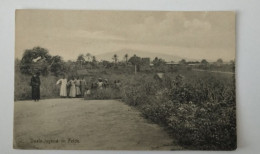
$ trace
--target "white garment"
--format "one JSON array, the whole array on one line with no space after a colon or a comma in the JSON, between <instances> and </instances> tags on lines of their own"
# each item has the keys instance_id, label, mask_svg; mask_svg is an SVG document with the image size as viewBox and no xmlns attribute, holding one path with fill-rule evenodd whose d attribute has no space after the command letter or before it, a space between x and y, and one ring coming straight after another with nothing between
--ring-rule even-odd
<instances>
[{"instance_id":1,"label":"white garment","mask_svg":"<svg viewBox=\"0 0 260 154\"><path fill-rule=\"evenodd\" d=\"M65 96L66 98L67 94L67 86L66 88L67 84L67 79L59 79L56 84L59 85L57 84L61 84L60 89L60 96Z\"/></svg>"},{"instance_id":2,"label":"white garment","mask_svg":"<svg viewBox=\"0 0 260 154\"><path fill-rule=\"evenodd\" d=\"M102 89L103 87L103 82L98 81L97 83L98 87L98 89Z\"/></svg>"}]
</instances>

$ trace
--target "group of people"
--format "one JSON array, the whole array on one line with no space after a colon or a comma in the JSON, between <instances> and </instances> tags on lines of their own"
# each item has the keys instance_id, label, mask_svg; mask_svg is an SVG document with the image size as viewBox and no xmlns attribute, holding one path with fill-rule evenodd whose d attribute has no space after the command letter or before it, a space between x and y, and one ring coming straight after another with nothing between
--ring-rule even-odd
<instances>
[{"instance_id":1,"label":"group of people","mask_svg":"<svg viewBox=\"0 0 260 154\"><path fill-rule=\"evenodd\" d=\"M60 96L63 97L69 97L73 98L78 97L84 97L86 85L86 82L84 78L83 77L81 78L77 77L73 77L69 80L68 81L65 75L63 75L63 77L57 81L56 85L60 85Z\"/></svg>"},{"instance_id":2,"label":"group of people","mask_svg":"<svg viewBox=\"0 0 260 154\"><path fill-rule=\"evenodd\" d=\"M83 76L81 78L79 77L71 77L70 81L66 79L65 75L60 79L58 80L56 84L59 85L60 85L60 96L63 97L68 97L72 98L79 97L83 97L86 95L90 95L92 90L99 90L108 88L110 85L107 79L98 78L97 82L92 82L91 84L86 82ZM115 80L114 82L115 88L119 88L121 85L121 84L120 80Z\"/></svg>"},{"instance_id":3,"label":"group of people","mask_svg":"<svg viewBox=\"0 0 260 154\"><path fill-rule=\"evenodd\" d=\"M110 86L110 84L107 79L98 78L98 79L96 82L88 83L88 85L84 77L85 76L78 77L80 76L75 77L73 76L68 80L64 74L56 83L56 85L60 85L60 94L59 92L60 97L66 98L69 97L69 98L84 97L85 95L89 95L91 94L91 90L96 90L105 89L109 87L112 87L118 89L120 88L121 84L120 80L115 80ZM40 87L41 83L39 75L40 75L40 73L36 73L32 76L30 85L32 88L32 99L35 101L39 101L40 97Z\"/></svg>"}]
</instances>

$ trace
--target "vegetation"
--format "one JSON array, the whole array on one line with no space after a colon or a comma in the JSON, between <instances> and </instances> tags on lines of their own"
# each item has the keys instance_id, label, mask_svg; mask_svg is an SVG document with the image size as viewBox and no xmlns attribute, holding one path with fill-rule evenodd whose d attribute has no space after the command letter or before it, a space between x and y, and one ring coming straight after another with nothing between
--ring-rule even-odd
<instances>
[{"instance_id":1,"label":"vegetation","mask_svg":"<svg viewBox=\"0 0 260 154\"><path fill-rule=\"evenodd\" d=\"M232 61L226 64L220 59L213 63L210 63L205 59L200 62L190 62L183 59L175 65L167 65L164 60L156 57L152 62L154 66L147 65L142 58L135 55L131 57L125 55L122 62L117 55L110 56L113 62L105 61L100 62L92 54L79 55L76 61L70 61L64 62L60 56L51 56L46 49L37 47L30 50L26 50L22 60L16 60L15 75L15 100L30 99L31 95L31 90L29 85L30 79L30 75L36 70L42 73L41 95L43 98L58 97L59 91L59 87L55 84L59 75L64 73L69 76L74 75L86 76L87 88L91 89L91 94L85 97L85 99L122 99L122 101L136 108L148 119L165 127L171 136L178 141L179 144L187 149L202 149L231 150L236 148L236 107L235 84L235 79L234 75L230 74L211 73L210 71L225 71L234 72L235 67L235 63ZM108 87L101 90L97 90L90 85L100 77L108 80ZM119 80L122 86L116 86L114 81ZM199 69L210 70L202 72L192 70ZM38 65L42 67L34 67Z\"/></svg>"},{"instance_id":2,"label":"vegetation","mask_svg":"<svg viewBox=\"0 0 260 154\"><path fill-rule=\"evenodd\" d=\"M169 74L162 80L157 80L147 76L143 76L135 77L125 85L124 90L123 101L138 108L143 114L147 118L166 127L169 132L174 138L178 140L178 143L188 149L200 149L204 150L208 149L223 150L230 150L236 148L236 125L235 90L233 77L213 76L212 74L204 73L197 76L192 76L195 78L190 78L193 74L188 74L184 77L180 75Z\"/></svg>"}]
</instances>

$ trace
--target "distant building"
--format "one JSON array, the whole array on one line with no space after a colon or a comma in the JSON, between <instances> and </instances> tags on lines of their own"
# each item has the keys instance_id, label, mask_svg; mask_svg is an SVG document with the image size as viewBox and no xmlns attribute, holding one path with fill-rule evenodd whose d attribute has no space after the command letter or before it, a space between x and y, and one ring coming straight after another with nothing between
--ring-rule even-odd
<instances>
[{"instance_id":1,"label":"distant building","mask_svg":"<svg viewBox=\"0 0 260 154\"><path fill-rule=\"evenodd\" d=\"M171 62L167 62L164 64L171 66L176 66L180 64L172 61Z\"/></svg>"},{"instance_id":2,"label":"distant building","mask_svg":"<svg viewBox=\"0 0 260 154\"><path fill-rule=\"evenodd\" d=\"M141 60L143 65L150 65L150 58L142 58Z\"/></svg>"},{"instance_id":3,"label":"distant building","mask_svg":"<svg viewBox=\"0 0 260 154\"><path fill-rule=\"evenodd\" d=\"M189 62L187 62L188 66L199 66L200 64L200 62L196 61L195 62L193 61Z\"/></svg>"}]
</instances>

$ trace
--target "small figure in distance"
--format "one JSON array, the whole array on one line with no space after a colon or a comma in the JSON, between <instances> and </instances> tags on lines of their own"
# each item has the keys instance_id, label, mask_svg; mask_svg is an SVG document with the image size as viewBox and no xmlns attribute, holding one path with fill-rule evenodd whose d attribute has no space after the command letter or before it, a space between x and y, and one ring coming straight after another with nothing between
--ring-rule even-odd
<instances>
[{"instance_id":1,"label":"small figure in distance","mask_svg":"<svg viewBox=\"0 0 260 154\"><path fill-rule=\"evenodd\" d=\"M103 85L105 89L109 87L108 79L104 79L104 81Z\"/></svg>"},{"instance_id":2,"label":"small figure in distance","mask_svg":"<svg viewBox=\"0 0 260 154\"><path fill-rule=\"evenodd\" d=\"M102 78L99 78L97 84L97 88L99 89L103 89L103 83Z\"/></svg>"}]
</instances>

